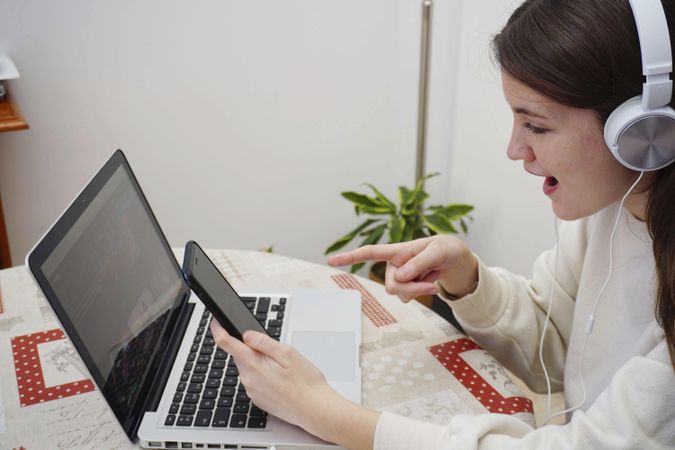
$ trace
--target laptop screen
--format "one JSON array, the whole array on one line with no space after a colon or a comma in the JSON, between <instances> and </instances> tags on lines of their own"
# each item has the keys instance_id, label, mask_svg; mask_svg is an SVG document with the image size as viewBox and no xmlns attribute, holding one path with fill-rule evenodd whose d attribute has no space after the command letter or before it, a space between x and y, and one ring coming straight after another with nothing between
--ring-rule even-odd
<instances>
[{"instance_id":1,"label":"laptop screen","mask_svg":"<svg viewBox=\"0 0 675 450\"><path fill-rule=\"evenodd\" d=\"M179 268L162 233L124 159L118 157L118 164L106 165L75 202L36 248L41 257L39 261L28 261L31 266L35 262L39 265L37 279L102 391L115 414L125 428L138 403L141 391L151 373L153 360L160 348L165 329L186 288Z\"/></svg>"}]
</instances>

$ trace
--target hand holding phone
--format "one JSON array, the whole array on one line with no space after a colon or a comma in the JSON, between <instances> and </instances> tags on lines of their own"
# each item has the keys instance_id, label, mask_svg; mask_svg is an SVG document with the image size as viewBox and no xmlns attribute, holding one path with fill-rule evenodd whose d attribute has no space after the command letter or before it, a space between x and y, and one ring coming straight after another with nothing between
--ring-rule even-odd
<instances>
[{"instance_id":1,"label":"hand holding phone","mask_svg":"<svg viewBox=\"0 0 675 450\"><path fill-rule=\"evenodd\" d=\"M210 312L229 334L241 340L244 332L248 330L252 330L267 334L267 332L213 263L195 241L186 242L183 264L183 273L186 280L191 289L205 305Z\"/></svg>"}]
</instances>

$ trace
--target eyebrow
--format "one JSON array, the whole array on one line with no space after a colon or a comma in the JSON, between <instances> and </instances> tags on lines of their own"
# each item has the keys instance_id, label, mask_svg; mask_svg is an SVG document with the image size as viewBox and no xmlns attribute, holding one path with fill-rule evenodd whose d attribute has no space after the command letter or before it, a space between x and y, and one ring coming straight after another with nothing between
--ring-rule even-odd
<instances>
[{"instance_id":1,"label":"eyebrow","mask_svg":"<svg viewBox=\"0 0 675 450\"><path fill-rule=\"evenodd\" d=\"M543 115L532 112L522 107L517 107L513 109L513 112L518 114L518 113L526 115L543 119L547 119L547 117Z\"/></svg>"}]
</instances>

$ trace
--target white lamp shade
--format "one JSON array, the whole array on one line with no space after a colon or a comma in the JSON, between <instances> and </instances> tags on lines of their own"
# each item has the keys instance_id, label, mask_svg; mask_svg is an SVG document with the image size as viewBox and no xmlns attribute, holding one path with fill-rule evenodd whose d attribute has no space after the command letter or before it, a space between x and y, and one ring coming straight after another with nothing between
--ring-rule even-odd
<instances>
[{"instance_id":1,"label":"white lamp shade","mask_svg":"<svg viewBox=\"0 0 675 450\"><path fill-rule=\"evenodd\" d=\"M0 53L0 81L3 80L14 79L19 77L19 73L14 64L9 57L5 54Z\"/></svg>"}]
</instances>

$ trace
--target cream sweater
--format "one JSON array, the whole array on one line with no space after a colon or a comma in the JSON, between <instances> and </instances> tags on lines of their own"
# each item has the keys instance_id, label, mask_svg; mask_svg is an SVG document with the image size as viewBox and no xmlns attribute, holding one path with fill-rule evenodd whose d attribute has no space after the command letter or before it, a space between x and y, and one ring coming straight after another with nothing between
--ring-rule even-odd
<instances>
[{"instance_id":1,"label":"cream sweater","mask_svg":"<svg viewBox=\"0 0 675 450\"><path fill-rule=\"evenodd\" d=\"M671 364L663 331L655 321L654 308L655 275L651 241L645 225L624 210L615 236L613 274L598 307L594 329L588 340L583 362L583 373L587 396L583 406L574 412L564 426L550 425L536 429L509 415L487 414L474 416L457 415L445 426L429 424L387 413L381 415L376 429L374 448L387 450L436 449L675 449L675 372ZM586 322L607 275L609 256L609 236L619 208L616 204L590 217L560 224L560 253L557 274L554 278L555 249L543 253L535 262L532 279L527 279L498 268L479 267L479 284L474 294L449 303L459 321L471 337L529 385L535 392L546 392L546 385L538 355L538 347L551 289L554 284L553 306L544 346L544 357L554 391L563 389L568 407L578 404L583 397L579 376L579 357L585 334Z\"/></svg>"}]
</instances>

